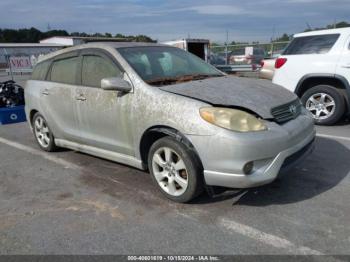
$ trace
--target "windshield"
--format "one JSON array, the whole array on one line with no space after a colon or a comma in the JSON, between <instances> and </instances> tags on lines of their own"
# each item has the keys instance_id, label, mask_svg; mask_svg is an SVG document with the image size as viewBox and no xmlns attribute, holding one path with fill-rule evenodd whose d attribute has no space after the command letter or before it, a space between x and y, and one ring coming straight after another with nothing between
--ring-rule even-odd
<instances>
[{"instance_id":1,"label":"windshield","mask_svg":"<svg viewBox=\"0 0 350 262\"><path fill-rule=\"evenodd\" d=\"M201 59L189 53L178 48L158 46L152 47L141 47L117 48L120 53L143 80L149 84L158 86L162 85L175 84L187 81L199 80L206 78L223 76L223 74L214 67L208 64Z\"/></svg>"}]
</instances>

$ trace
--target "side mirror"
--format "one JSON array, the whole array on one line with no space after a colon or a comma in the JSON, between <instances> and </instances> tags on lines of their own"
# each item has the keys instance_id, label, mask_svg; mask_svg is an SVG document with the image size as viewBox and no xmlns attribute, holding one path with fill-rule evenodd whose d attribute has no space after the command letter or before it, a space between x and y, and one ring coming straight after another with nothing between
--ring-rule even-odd
<instances>
[{"instance_id":1,"label":"side mirror","mask_svg":"<svg viewBox=\"0 0 350 262\"><path fill-rule=\"evenodd\" d=\"M105 78L101 80L101 88L105 90L111 90L125 92L130 92L132 89L130 83L123 79L118 77L114 77L110 78Z\"/></svg>"}]
</instances>

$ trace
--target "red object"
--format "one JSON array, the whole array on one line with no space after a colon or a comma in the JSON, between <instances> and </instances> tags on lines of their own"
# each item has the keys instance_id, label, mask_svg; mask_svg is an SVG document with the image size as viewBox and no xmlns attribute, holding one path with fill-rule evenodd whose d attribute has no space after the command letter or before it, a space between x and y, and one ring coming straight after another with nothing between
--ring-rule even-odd
<instances>
[{"instance_id":1,"label":"red object","mask_svg":"<svg viewBox=\"0 0 350 262\"><path fill-rule=\"evenodd\" d=\"M275 68L278 69L282 67L287 61L287 58L277 58L275 62Z\"/></svg>"},{"instance_id":2,"label":"red object","mask_svg":"<svg viewBox=\"0 0 350 262\"><path fill-rule=\"evenodd\" d=\"M264 61L263 59L260 63L260 66L263 67L264 65Z\"/></svg>"}]
</instances>

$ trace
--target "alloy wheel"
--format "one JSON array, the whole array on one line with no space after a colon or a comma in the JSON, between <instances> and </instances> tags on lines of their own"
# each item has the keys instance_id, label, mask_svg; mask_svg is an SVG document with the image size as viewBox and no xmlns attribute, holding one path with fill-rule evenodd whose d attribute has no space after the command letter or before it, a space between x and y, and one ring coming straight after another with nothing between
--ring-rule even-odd
<instances>
[{"instance_id":1,"label":"alloy wheel","mask_svg":"<svg viewBox=\"0 0 350 262\"><path fill-rule=\"evenodd\" d=\"M172 196L179 196L183 194L186 190L188 186L188 175L186 167L184 162L182 158L172 149L168 147L160 147L154 154L152 160L152 165L153 173L157 182L164 192Z\"/></svg>"},{"instance_id":2,"label":"alloy wheel","mask_svg":"<svg viewBox=\"0 0 350 262\"><path fill-rule=\"evenodd\" d=\"M315 120L321 120L329 118L330 116L334 114L336 107L335 101L333 97L328 94L324 93L316 93L309 97L305 105L307 110L310 111L313 116Z\"/></svg>"},{"instance_id":3,"label":"alloy wheel","mask_svg":"<svg viewBox=\"0 0 350 262\"><path fill-rule=\"evenodd\" d=\"M36 138L39 143L42 147L47 148L50 144L50 131L45 120L42 116L39 116L35 118L34 125L34 130Z\"/></svg>"}]
</instances>

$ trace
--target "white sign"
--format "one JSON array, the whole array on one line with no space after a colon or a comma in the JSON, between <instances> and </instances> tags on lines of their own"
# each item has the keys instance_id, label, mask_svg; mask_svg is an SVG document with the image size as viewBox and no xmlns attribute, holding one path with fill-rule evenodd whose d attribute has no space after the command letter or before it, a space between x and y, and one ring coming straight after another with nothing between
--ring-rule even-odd
<instances>
[{"instance_id":1,"label":"white sign","mask_svg":"<svg viewBox=\"0 0 350 262\"><path fill-rule=\"evenodd\" d=\"M9 58L9 61L12 69L28 69L32 68L32 64L31 63L30 57L25 56L15 57L13 56Z\"/></svg>"},{"instance_id":2,"label":"white sign","mask_svg":"<svg viewBox=\"0 0 350 262\"><path fill-rule=\"evenodd\" d=\"M245 56L252 56L253 54L253 47L245 47Z\"/></svg>"}]
</instances>

